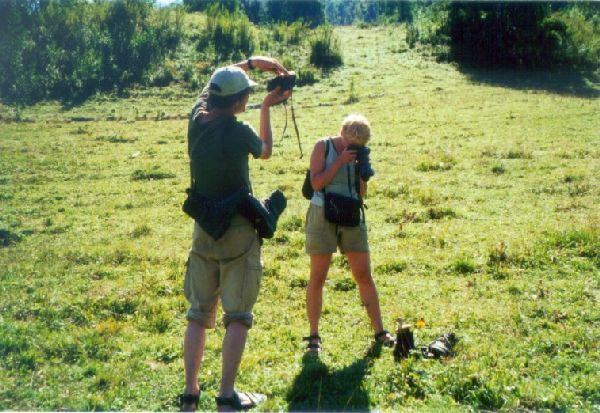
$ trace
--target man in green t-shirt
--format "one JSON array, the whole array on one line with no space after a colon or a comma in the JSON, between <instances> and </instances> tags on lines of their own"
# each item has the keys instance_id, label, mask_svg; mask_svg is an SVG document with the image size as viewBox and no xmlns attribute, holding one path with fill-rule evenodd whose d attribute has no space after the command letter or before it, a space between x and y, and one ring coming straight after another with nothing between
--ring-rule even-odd
<instances>
[{"instance_id":1,"label":"man in green t-shirt","mask_svg":"<svg viewBox=\"0 0 600 413\"><path fill-rule=\"evenodd\" d=\"M245 410L267 399L263 394L239 392L234 389L234 382L244 349L248 330L253 322L252 309L256 301L262 274L260 258L260 241L252 223L238 214L232 218L228 230L215 241L196 221L185 280L185 295L190 305L187 315L188 324L184 342L184 357L186 384L181 400L182 411L192 411L197 408L200 390L197 379L203 355L207 328L214 328L217 302L220 298L224 314L223 319L226 329L222 351L222 374L219 392L216 398L218 411ZM267 94L261 105L259 134L249 124L236 120L235 115L245 111L250 92L256 84L248 78L246 71L254 68L264 71L271 71L279 75L288 73L286 69L274 59L258 56L237 64L217 69L193 106L188 128L188 142L193 190L200 195L211 200L221 200L242 187L251 188L247 155L267 160L272 154L272 137L270 121L270 107L283 101L291 95L290 91L283 92L278 88Z\"/></svg>"}]
</instances>

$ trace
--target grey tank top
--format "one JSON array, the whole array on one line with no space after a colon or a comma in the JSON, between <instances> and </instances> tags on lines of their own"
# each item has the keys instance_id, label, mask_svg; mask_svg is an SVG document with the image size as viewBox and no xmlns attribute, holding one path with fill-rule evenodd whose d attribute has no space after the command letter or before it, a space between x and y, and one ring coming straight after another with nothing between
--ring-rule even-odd
<instances>
[{"instance_id":1,"label":"grey tank top","mask_svg":"<svg viewBox=\"0 0 600 413\"><path fill-rule=\"evenodd\" d=\"M355 172L355 167L351 164L344 165L338 170L333 179L324 189L328 192L335 193L346 196L351 196L355 199L358 199L358 195L356 191ZM335 161L339 155L331 139L332 138L326 138L325 143L329 149L325 162L325 169L331 166ZM315 191L311 200L311 203L317 206L324 206L324 195L323 191ZM348 182L348 174L350 179Z\"/></svg>"}]
</instances>

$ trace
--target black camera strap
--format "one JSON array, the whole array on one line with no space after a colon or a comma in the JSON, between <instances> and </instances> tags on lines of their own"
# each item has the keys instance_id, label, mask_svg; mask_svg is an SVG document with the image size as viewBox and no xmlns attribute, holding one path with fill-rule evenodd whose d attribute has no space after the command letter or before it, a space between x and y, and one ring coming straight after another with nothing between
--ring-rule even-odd
<instances>
[{"instance_id":1,"label":"black camera strap","mask_svg":"<svg viewBox=\"0 0 600 413\"><path fill-rule=\"evenodd\" d=\"M300 137L295 115L293 103L293 98L291 95L289 98L290 103L291 115L296 135L300 153L300 160L303 156L303 151L302 149ZM285 121L284 128L282 134L282 140L287 130L288 123L287 106L287 100L283 102L283 104L285 111Z\"/></svg>"},{"instance_id":2,"label":"black camera strap","mask_svg":"<svg viewBox=\"0 0 600 413\"><path fill-rule=\"evenodd\" d=\"M362 213L362 221L365 222L366 216L365 212L366 204L365 205L360 192L360 184L358 163L355 163L354 167L355 169L355 187L358 199L360 204L360 209ZM327 164L327 155L329 151L329 145L331 145L338 156L340 155L337 150L333 141L330 136L325 143L326 147L325 156L325 168ZM352 186L350 176L351 172L350 165L346 164L347 179L349 194L352 198ZM326 185L322 190L323 194L326 195Z\"/></svg>"}]
</instances>

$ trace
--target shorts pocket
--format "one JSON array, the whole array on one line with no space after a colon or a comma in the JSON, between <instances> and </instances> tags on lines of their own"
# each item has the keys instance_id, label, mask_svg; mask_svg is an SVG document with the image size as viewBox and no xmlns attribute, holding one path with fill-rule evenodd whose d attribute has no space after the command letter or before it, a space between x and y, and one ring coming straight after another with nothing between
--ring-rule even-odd
<instances>
[{"instance_id":1,"label":"shorts pocket","mask_svg":"<svg viewBox=\"0 0 600 413\"><path fill-rule=\"evenodd\" d=\"M257 300L261 282L262 276L262 268L259 266L248 266L244 282L243 295L242 299L243 305L243 311L247 312L251 312L253 307Z\"/></svg>"},{"instance_id":2,"label":"shorts pocket","mask_svg":"<svg viewBox=\"0 0 600 413\"><path fill-rule=\"evenodd\" d=\"M308 210L306 219L305 232L308 233L320 233L326 229L326 223L324 215L324 211L322 207L319 207L311 203Z\"/></svg>"}]
</instances>

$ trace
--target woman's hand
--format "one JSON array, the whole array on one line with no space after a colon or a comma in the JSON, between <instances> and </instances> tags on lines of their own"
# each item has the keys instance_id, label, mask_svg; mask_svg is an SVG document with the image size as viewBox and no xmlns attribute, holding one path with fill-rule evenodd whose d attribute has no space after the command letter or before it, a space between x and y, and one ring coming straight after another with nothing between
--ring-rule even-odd
<instances>
[{"instance_id":1,"label":"woman's hand","mask_svg":"<svg viewBox=\"0 0 600 413\"><path fill-rule=\"evenodd\" d=\"M340 163L341 165L345 165L355 161L356 159L357 154L355 150L350 150L346 147L338 157L337 159Z\"/></svg>"},{"instance_id":2,"label":"woman's hand","mask_svg":"<svg viewBox=\"0 0 600 413\"><path fill-rule=\"evenodd\" d=\"M253 56L248 59L252 62L252 66L259 70L264 71L270 71L275 73L278 75L285 75L289 73L276 59L264 56Z\"/></svg>"},{"instance_id":3,"label":"woman's hand","mask_svg":"<svg viewBox=\"0 0 600 413\"><path fill-rule=\"evenodd\" d=\"M282 90L279 86L267 94L263 100L263 105L267 107L273 106L287 99L291 96L292 92L291 90L280 91Z\"/></svg>"}]
</instances>

